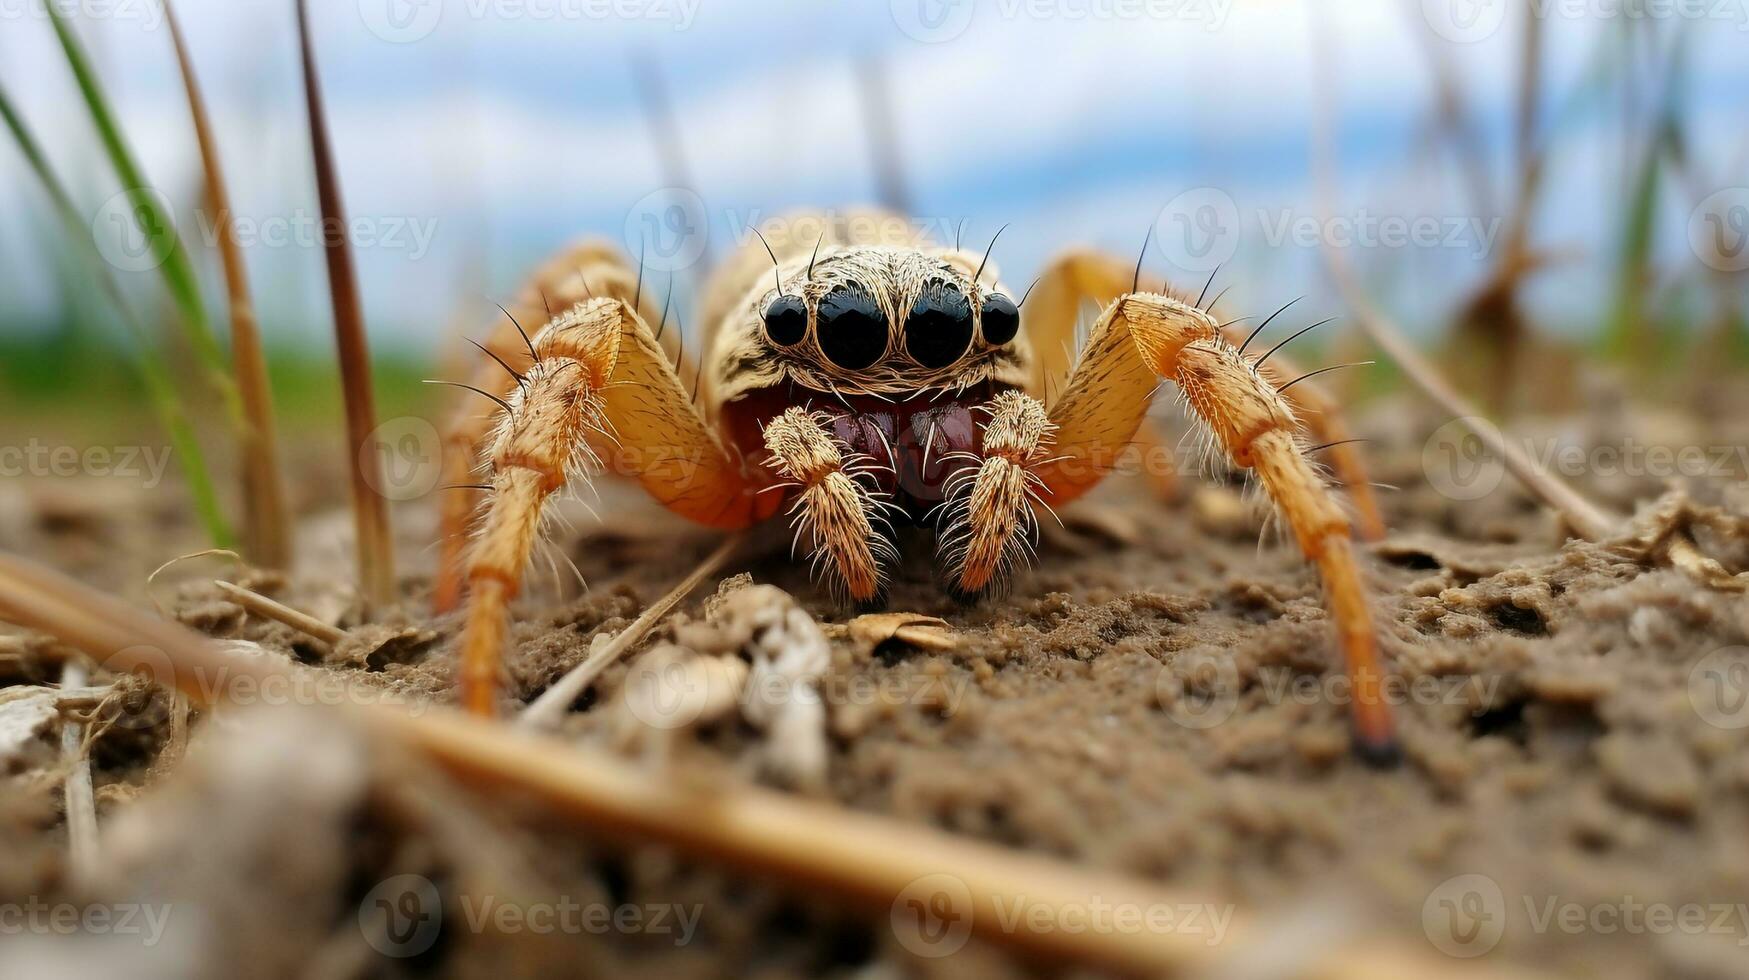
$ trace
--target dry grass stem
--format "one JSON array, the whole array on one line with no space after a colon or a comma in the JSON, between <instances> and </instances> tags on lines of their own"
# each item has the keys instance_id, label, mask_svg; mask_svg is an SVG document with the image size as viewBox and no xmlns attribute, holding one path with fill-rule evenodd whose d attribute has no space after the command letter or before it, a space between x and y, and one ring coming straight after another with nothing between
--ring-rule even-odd
<instances>
[{"instance_id":1,"label":"dry grass stem","mask_svg":"<svg viewBox=\"0 0 1749 980\"><path fill-rule=\"evenodd\" d=\"M1577 534L1589 540L1603 540L1622 524L1549 472L1485 420L1476 406L1455 390L1403 335L1400 329L1372 303L1341 249L1325 245L1321 253L1348 306L1367 334L1431 400L1466 426L1528 490L1561 515ZM1322 215L1327 221L1334 210L1337 183L1333 130L1333 53L1327 43L1320 44L1313 60L1317 82L1312 157Z\"/></svg>"},{"instance_id":2,"label":"dry grass stem","mask_svg":"<svg viewBox=\"0 0 1749 980\"><path fill-rule=\"evenodd\" d=\"M360 587L368 603L378 607L392 604L397 597L392 539L386 499L374 489L381 486L381 461L374 447L375 409L369 354L356 275L311 40L306 0L298 0L296 9L304 87L315 172L323 224L323 241L334 317L347 429L348 458L354 514Z\"/></svg>"},{"instance_id":3,"label":"dry grass stem","mask_svg":"<svg viewBox=\"0 0 1749 980\"><path fill-rule=\"evenodd\" d=\"M229 582L215 579L213 584L225 593L226 597L249 612L295 629L332 648L345 638L345 631L321 621L308 614L253 591Z\"/></svg>"},{"instance_id":4,"label":"dry grass stem","mask_svg":"<svg viewBox=\"0 0 1749 980\"><path fill-rule=\"evenodd\" d=\"M241 447L245 553L259 566L282 569L290 566L292 550L284 488L278 463L277 440L263 348L233 220L229 197L209 116L171 0L164 0L164 11L187 95L206 180L206 198L215 223L230 307L232 368L245 415Z\"/></svg>"},{"instance_id":5,"label":"dry grass stem","mask_svg":"<svg viewBox=\"0 0 1749 980\"><path fill-rule=\"evenodd\" d=\"M64 764L67 768L64 787L70 863L74 880L89 881L98 865L98 832L90 761L85 749L85 726L68 718L62 722L61 743ZM62 693L85 688L89 674L83 661L70 657L63 667L61 678Z\"/></svg>"}]
</instances>

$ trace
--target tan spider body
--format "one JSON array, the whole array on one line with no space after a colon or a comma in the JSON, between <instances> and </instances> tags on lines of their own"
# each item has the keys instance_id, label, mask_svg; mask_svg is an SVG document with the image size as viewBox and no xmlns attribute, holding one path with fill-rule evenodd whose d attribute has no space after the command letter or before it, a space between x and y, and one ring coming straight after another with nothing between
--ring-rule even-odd
<instances>
[{"instance_id":1,"label":"tan spider body","mask_svg":"<svg viewBox=\"0 0 1749 980\"><path fill-rule=\"evenodd\" d=\"M1023 324L1012 294L977 254L943 247L885 244L855 231L895 223L827 221L817 244L790 236L741 248L713 277L702 296L705 340L696 393L684 382L694 368L661 346L661 315L624 261L598 245L576 249L540 272L511 315L521 322L545 322L527 341L507 325L490 347L519 377L481 375L506 395L494 430L465 413L457 421L445 462L460 484L482 460L492 473L484 508L472 492L456 492L446 509L447 550L436 597L440 608L470 596L462 660L463 699L477 712L494 710L508 604L518 591L546 500L569 482L603 467L636 480L669 510L711 526L737 530L786 512L818 574L852 603L879 604L895 558L894 521L935 526L938 561L947 589L968 600L1001 588L1032 547L1039 513L1077 498L1112 470L1134 439L1161 380L1173 381L1233 464L1253 470L1324 579L1326 598L1354 684L1357 744L1380 754L1392 744L1390 717L1380 698L1374 631L1350 544L1350 522L1303 451L1296 406L1320 437L1340 439L1339 420L1309 384L1282 395L1279 358L1260 371L1256 353L1241 353L1206 311L1168 294L1132 290L1127 268L1100 256L1078 252L1051 265L1028 300ZM1072 368L1066 363L1081 306L1092 301L1104 307ZM1343 453L1333 460L1351 486L1366 486L1357 458ZM1370 496L1357 495L1364 533L1377 533ZM484 514L465 554L463 533L476 510Z\"/></svg>"}]
</instances>

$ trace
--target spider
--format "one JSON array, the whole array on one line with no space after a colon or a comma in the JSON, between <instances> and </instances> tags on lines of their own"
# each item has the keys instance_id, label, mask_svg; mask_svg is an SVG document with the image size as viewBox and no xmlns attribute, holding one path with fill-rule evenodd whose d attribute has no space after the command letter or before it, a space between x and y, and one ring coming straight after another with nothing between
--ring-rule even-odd
<instances>
[{"instance_id":1,"label":"spider","mask_svg":"<svg viewBox=\"0 0 1749 980\"><path fill-rule=\"evenodd\" d=\"M787 513L800 549L836 592L857 606L880 606L896 558L895 521L936 527L936 561L949 592L966 601L999 591L1032 548L1041 513L1081 496L1111 471L1136 434L1163 379L1172 381L1232 465L1253 471L1322 579L1326 604L1353 684L1352 731L1362 757L1383 762L1395 753L1392 718L1382 699L1374 626L1353 552L1351 520L1310 460L1299 422L1344 451L1333 461L1353 493L1362 536L1381 533L1366 479L1324 395L1285 376L1286 362L1235 343L1200 301L1138 288L1140 268L1088 251L1067 253L1018 298L979 254L956 247L883 242L881 230L910 226L852 215L817 221L822 233L810 248L794 235L751 238L709 279L700 299L705 339L701 359L671 358L661 342L668 313L657 314L632 264L604 244L575 247L538 271L491 344L476 387L499 403L491 418L460 410L446 438L445 465L460 492L444 503L445 545L434 601L443 610L468 597L460 666L462 702L477 714L495 711L508 616L552 495L605 467L635 480L667 510L716 528L734 531ZM1079 312L1088 301L1103 307L1073 365L1068 364ZM470 472L488 464L491 482L467 484ZM519 324L529 317L545 323L530 335Z\"/></svg>"}]
</instances>

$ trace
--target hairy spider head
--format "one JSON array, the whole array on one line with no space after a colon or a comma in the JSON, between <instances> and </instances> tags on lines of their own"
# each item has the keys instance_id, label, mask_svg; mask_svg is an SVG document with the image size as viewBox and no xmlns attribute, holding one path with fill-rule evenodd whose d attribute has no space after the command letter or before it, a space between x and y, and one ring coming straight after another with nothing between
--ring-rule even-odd
<instances>
[{"instance_id":1,"label":"hairy spider head","mask_svg":"<svg viewBox=\"0 0 1749 980\"><path fill-rule=\"evenodd\" d=\"M988 381L1015 386L1024 382L1030 359L1019 329L1018 301L986 265L980 273L981 256L952 249L867 245L824 245L816 255L810 250L779 260L774 272L769 262L726 328L725 357L712 363L714 389L725 398L786 384L826 396L872 395L898 399L964 390Z\"/></svg>"}]
</instances>

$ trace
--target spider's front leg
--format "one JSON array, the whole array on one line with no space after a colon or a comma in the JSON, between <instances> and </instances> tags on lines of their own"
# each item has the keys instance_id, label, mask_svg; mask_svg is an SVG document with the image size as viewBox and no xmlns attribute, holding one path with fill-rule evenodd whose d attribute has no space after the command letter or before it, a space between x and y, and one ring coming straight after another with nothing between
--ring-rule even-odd
<instances>
[{"instance_id":1,"label":"spider's front leg","mask_svg":"<svg viewBox=\"0 0 1749 980\"><path fill-rule=\"evenodd\" d=\"M572 479L591 475L606 458L615 472L638 480L656 501L681 516L721 529L743 528L769 514L739 460L726 451L696 408L645 320L623 299L599 297L576 304L553 318L530 342L531 363L505 401L485 456L492 468L484 520L469 550L466 569L468 603L460 666L462 700L470 712L489 715L495 712L510 603L520 590L524 571L540 533L545 504Z\"/></svg>"},{"instance_id":2,"label":"spider's front leg","mask_svg":"<svg viewBox=\"0 0 1749 980\"><path fill-rule=\"evenodd\" d=\"M535 340L535 360L506 404L488 452L492 473L485 521L468 558L466 573L469 597L459 676L463 704L474 714L491 715L495 710L503 638L507 632L509 604L519 592L524 568L538 539L545 503L575 476L585 476L600 465L588 445L587 432L604 428L601 393L614 369L618 351L619 302L606 300L578 307L555 319Z\"/></svg>"},{"instance_id":3,"label":"spider's front leg","mask_svg":"<svg viewBox=\"0 0 1749 980\"><path fill-rule=\"evenodd\" d=\"M1234 465L1253 470L1294 533L1301 550L1319 568L1328 609L1343 651L1353 695L1352 716L1357 748L1371 761L1386 762L1396 758L1394 723L1384 699L1376 636L1353 550L1349 520L1300 446L1298 421L1286 399L1222 333L1215 321L1200 309L1167 295L1131 292L1106 306L1063 394L1050 413L1059 430L1054 458L1039 467L1043 499L1051 504L1073 498L1092 485L1130 438L1160 377L1173 381Z\"/></svg>"}]
</instances>

